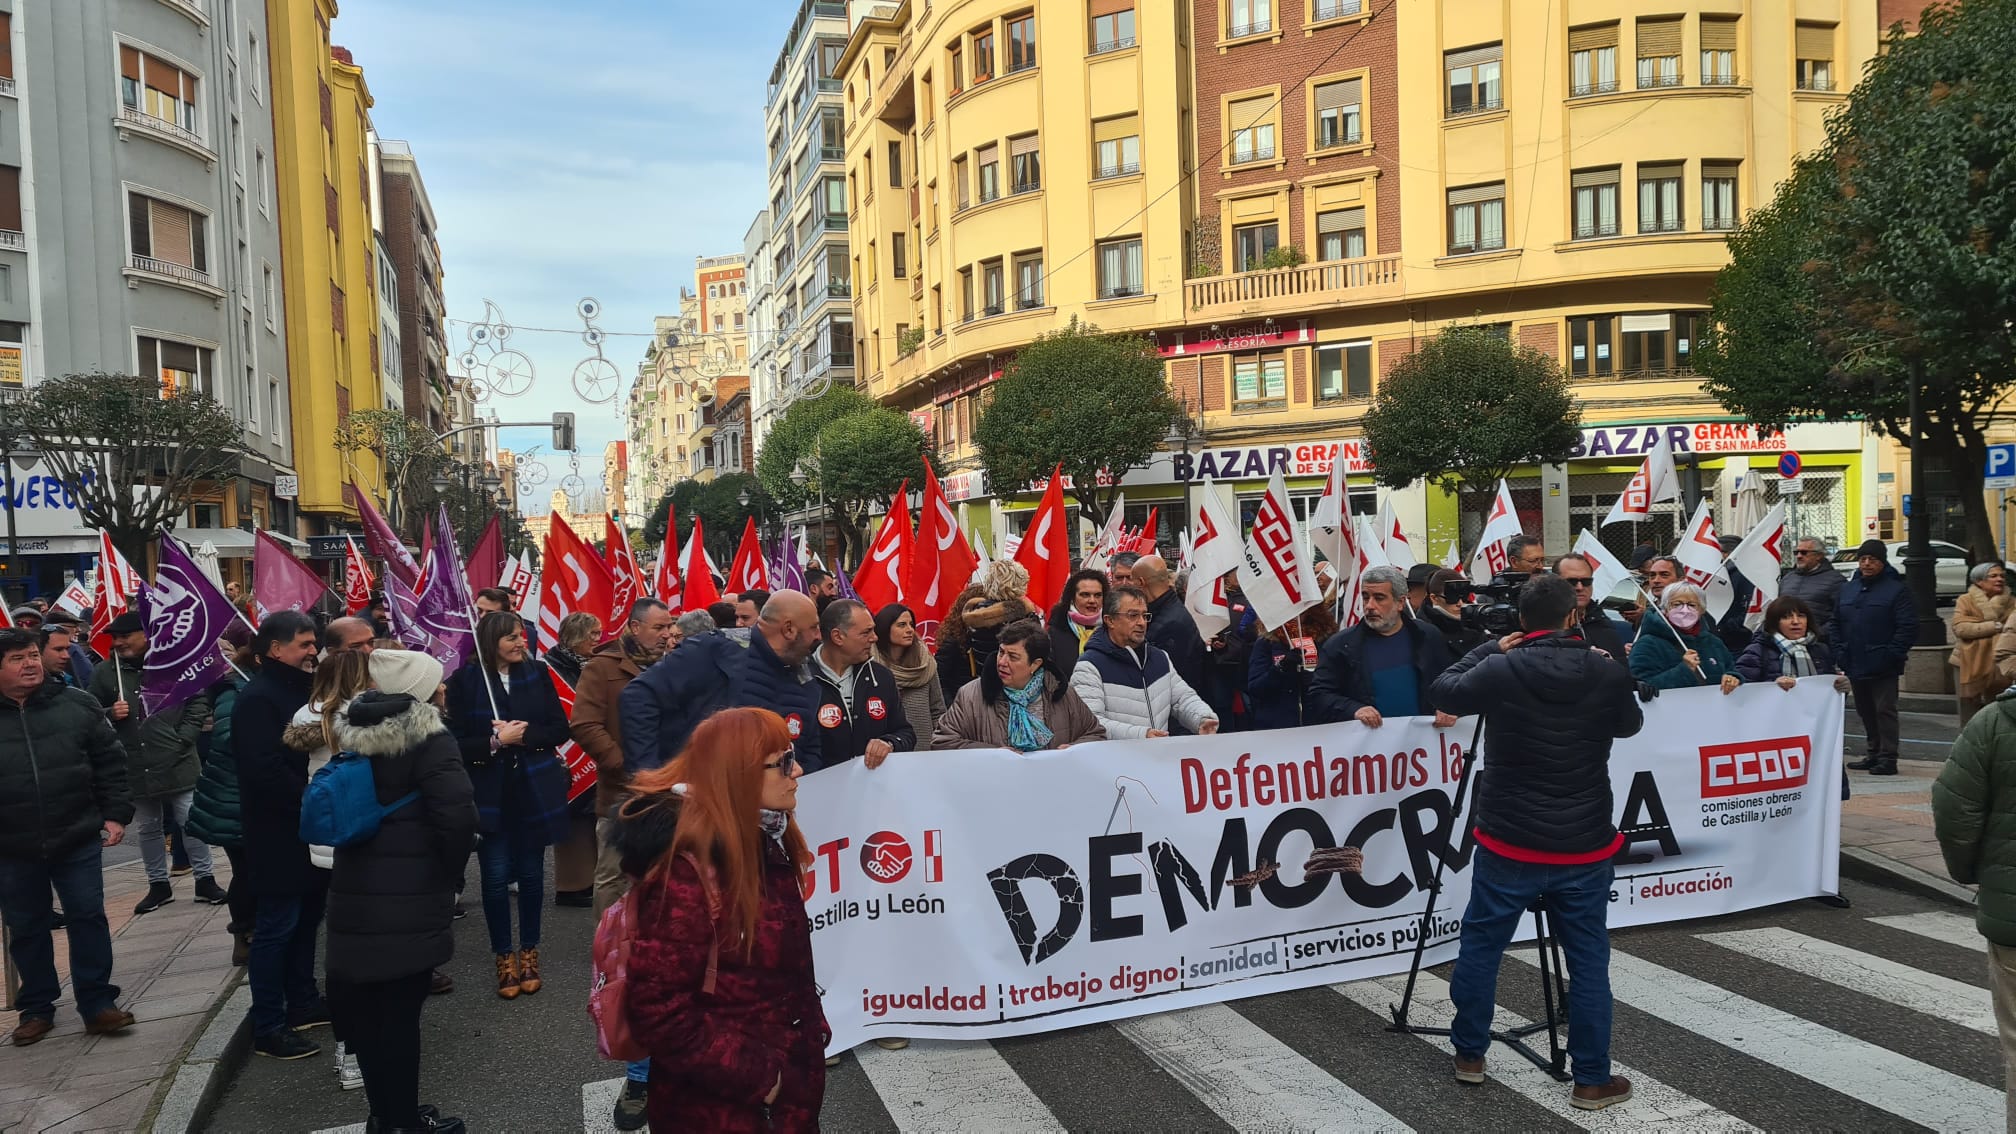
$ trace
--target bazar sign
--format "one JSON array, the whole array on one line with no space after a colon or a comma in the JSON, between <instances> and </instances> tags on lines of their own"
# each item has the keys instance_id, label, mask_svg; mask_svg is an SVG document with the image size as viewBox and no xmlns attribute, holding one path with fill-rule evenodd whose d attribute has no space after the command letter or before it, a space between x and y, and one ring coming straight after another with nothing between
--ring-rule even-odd
<instances>
[{"instance_id":1,"label":"bazar sign","mask_svg":"<svg viewBox=\"0 0 2016 1134\"><path fill-rule=\"evenodd\" d=\"M1186 329L1173 332L1173 341L1158 344L1158 352L1164 359L1292 344L1313 343L1314 335L1307 319L1296 320L1292 326L1267 319L1249 323Z\"/></svg>"},{"instance_id":2,"label":"bazar sign","mask_svg":"<svg viewBox=\"0 0 2016 1134\"><path fill-rule=\"evenodd\" d=\"M1579 443L1570 455L1572 459L1592 459L1610 457L1639 457L1649 452L1663 434L1675 453L1730 454L1789 451L1789 442L1784 432L1764 432L1747 423L1714 422L1687 424L1611 425L1583 428Z\"/></svg>"},{"instance_id":3,"label":"bazar sign","mask_svg":"<svg viewBox=\"0 0 2016 1134\"><path fill-rule=\"evenodd\" d=\"M1327 476L1341 453L1347 474L1362 474L1374 471L1369 446L1363 438L1322 441L1277 446L1211 447L1194 454L1172 453L1174 481L1187 483L1208 478L1216 480L1260 479L1270 477L1277 471L1286 476Z\"/></svg>"}]
</instances>

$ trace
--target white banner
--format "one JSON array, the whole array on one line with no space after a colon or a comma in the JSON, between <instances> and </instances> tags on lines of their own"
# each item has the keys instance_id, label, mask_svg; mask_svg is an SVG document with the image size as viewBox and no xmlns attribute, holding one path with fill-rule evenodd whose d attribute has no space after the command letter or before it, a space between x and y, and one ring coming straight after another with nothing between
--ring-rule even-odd
<instances>
[{"instance_id":1,"label":"white banner","mask_svg":"<svg viewBox=\"0 0 2016 1134\"><path fill-rule=\"evenodd\" d=\"M1439 731L1427 717L1265 732L1090 744L1024 756L1004 750L897 753L876 771L855 760L803 780L798 817L816 857L804 886L834 1052L883 1036L977 1039L1032 1033L1406 970L1438 858L1449 860L1426 963L1450 961L1468 897L1473 840L1449 813L1473 719ZM1804 680L1790 693L1771 685L1669 692L1647 707L1642 732L1616 745L1611 762L1617 824L1627 840L1617 858L1610 924L1619 927L1709 916L1837 891L1843 704L1829 677ZM1362 848L1361 872L1325 872L1313 852L1332 847Z\"/></svg>"}]
</instances>

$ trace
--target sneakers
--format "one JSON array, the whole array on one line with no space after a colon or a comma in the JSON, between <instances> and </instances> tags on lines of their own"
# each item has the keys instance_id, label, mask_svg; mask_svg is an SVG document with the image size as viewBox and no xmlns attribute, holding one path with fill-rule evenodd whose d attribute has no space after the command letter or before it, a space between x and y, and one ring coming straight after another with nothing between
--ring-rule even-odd
<instances>
[{"instance_id":1,"label":"sneakers","mask_svg":"<svg viewBox=\"0 0 2016 1134\"><path fill-rule=\"evenodd\" d=\"M131 1012L120 1009L115 1006L103 1009L86 1018L85 1023L86 1033L94 1035L108 1034L120 1031L134 1024L136 1019Z\"/></svg>"},{"instance_id":2,"label":"sneakers","mask_svg":"<svg viewBox=\"0 0 2016 1134\"><path fill-rule=\"evenodd\" d=\"M353 1053L347 1052L343 1043L339 1041L336 1048L336 1070L340 1089L348 1091L362 1088L365 1084L357 1058Z\"/></svg>"},{"instance_id":3,"label":"sneakers","mask_svg":"<svg viewBox=\"0 0 2016 1134\"><path fill-rule=\"evenodd\" d=\"M169 882L152 882L147 893L134 908L135 915L143 915L154 911L175 900L174 892Z\"/></svg>"},{"instance_id":4,"label":"sneakers","mask_svg":"<svg viewBox=\"0 0 2016 1134\"><path fill-rule=\"evenodd\" d=\"M521 992L527 995L536 994L542 986L539 964L539 950L535 947L520 950L517 956L518 983Z\"/></svg>"},{"instance_id":5,"label":"sneakers","mask_svg":"<svg viewBox=\"0 0 2016 1134\"><path fill-rule=\"evenodd\" d=\"M205 875L196 881L194 896L198 902L215 905L225 905L228 901L228 895L225 889L216 882L213 877Z\"/></svg>"},{"instance_id":6,"label":"sneakers","mask_svg":"<svg viewBox=\"0 0 2016 1134\"><path fill-rule=\"evenodd\" d=\"M911 1044L907 1038L897 1037L882 1037L872 1041L882 1050L897 1051L904 1050Z\"/></svg>"},{"instance_id":7,"label":"sneakers","mask_svg":"<svg viewBox=\"0 0 2016 1134\"><path fill-rule=\"evenodd\" d=\"M648 1121L648 1083L626 1079L624 1088L615 1105L612 1120L617 1131L635 1131L643 1129Z\"/></svg>"},{"instance_id":8,"label":"sneakers","mask_svg":"<svg viewBox=\"0 0 2016 1134\"><path fill-rule=\"evenodd\" d=\"M1571 1105L1577 1109L1593 1111L1631 1100L1633 1093L1631 1082L1627 1077L1613 1075L1608 1084L1596 1085L1575 1085L1571 1095Z\"/></svg>"},{"instance_id":9,"label":"sneakers","mask_svg":"<svg viewBox=\"0 0 2016 1134\"><path fill-rule=\"evenodd\" d=\"M289 1014L289 1028L297 1032L331 1024L326 1001L318 999L315 1003L304 1009Z\"/></svg>"},{"instance_id":10,"label":"sneakers","mask_svg":"<svg viewBox=\"0 0 2016 1134\"><path fill-rule=\"evenodd\" d=\"M1453 1059L1454 1076L1457 1082L1469 1085L1483 1084L1486 1080L1484 1057L1467 1059L1457 1054Z\"/></svg>"},{"instance_id":11,"label":"sneakers","mask_svg":"<svg viewBox=\"0 0 2016 1134\"><path fill-rule=\"evenodd\" d=\"M452 920L459 920L464 919L467 915L467 911L459 895L458 895L452 910Z\"/></svg>"},{"instance_id":12,"label":"sneakers","mask_svg":"<svg viewBox=\"0 0 2016 1134\"><path fill-rule=\"evenodd\" d=\"M517 956L514 952L495 955L495 966L497 985L497 993L499 997L508 1000L516 999L521 991L517 968Z\"/></svg>"},{"instance_id":13,"label":"sneakers","mask_svg":"<svg viewBox=\"0 0 2016 1134\"><path fill-rule=\"evenodd\" d=\"M253 1048L256 1054L282 1060L297 1060L311 1057L320 1053L320 1046L291 1030L283 1028L255 1038Z\"/></svg>"}]
</instances>

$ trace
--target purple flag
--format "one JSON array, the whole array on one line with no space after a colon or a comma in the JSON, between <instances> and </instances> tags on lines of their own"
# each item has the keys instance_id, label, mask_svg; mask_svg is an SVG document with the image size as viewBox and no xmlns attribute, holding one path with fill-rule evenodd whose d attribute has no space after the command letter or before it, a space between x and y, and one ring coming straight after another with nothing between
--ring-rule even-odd
<instances>
[{"instance_id":1,"label":"purple flag","mask_svg":"<svg viewBox=\"0 0 2016 1134\"><path fill-rule=\"evenodd\" d=\"M415 622L429 636L433 648L424 648L450 672L457 670L476 648L472 617L473 601L445 505L434 519L434 536L429 553L425 586L419 597Z\"/></svg>"},{"instance_id":2,"label":"purple flag","mask_svg":"<svg viewBox=\"0 0 2016 1134\"><path fill-rule=\"evenodd\" d=\"M803 592L805 588L804 580L788 530L776 542L770 558L769 569L770 580L773 590L793 590Z\"/></svg>"},{"instance_id":3,"label":"purple flag","mask_svg":"<svg viewBox=\"0 0 2016 1134\"><path fill-rule=\"evenodd\" d=\"M218 682L232 669L219 642L238 617L229 600L178 540L164 534L160 540L156 582L144 590L149 646L140 694L145 711L151 715L181 705Z\"/></svg>"},{"instance_id":4,"label":"purple flag","mask_svg":"<svg viewBox=\"0 0 2016 1134\"><path fill-rule=\"evenodd\" d=\"M420 580L420 569L391 526L372 504L367 495L353 484L352 488L361 514L367 543L372 553L386 563L386 577L398 576L410 591Z\"/></svg>"},{"instance_id":5,"label":"purple flag","mask_svg":"<svg viewBox=\"0 0 2016 1134\"><path fill-rule=\"evenodd\" d=\"M836 561L833 572L839 594L839 597L860 601L846 569Z\"/></svg>"},{"instance_id":6,"label":"purple flag","mask_svg":"<svg viewBox=\"0 0 2016 1134\"><path fill-rule=\"evenodd\" d=\"M285 610L306 613L312 611L328 592L325 582L297 560L267 532L259 531L255 536L253 588L261 618Z\"/></svg>"},{"instance_id":7,"label":"purple flag","mask_svg":"<svg viewBox=\"0 0 2016 1134\"><path fill-rule=\"evenodd\" d=\"M433 654L434 646L431 636L419 626L417 614L420 600L397 574L388 572L383 579L387 601L388 616L396 638L408 649Z\"/></svg>"}]
</instances>

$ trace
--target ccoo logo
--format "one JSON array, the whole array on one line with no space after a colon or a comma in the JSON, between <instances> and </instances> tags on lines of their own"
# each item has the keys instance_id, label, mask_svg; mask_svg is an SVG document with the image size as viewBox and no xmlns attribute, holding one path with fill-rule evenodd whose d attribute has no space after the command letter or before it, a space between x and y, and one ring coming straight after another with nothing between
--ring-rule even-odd
<instances>
[{"instance_id":1,"label":"ccoo logo","mask_svg":"<svg viewBox=\"0 0 2016 1134\"><path fill-rule=\"evenodd\" d=\"M888 831L880 831L868 837L863 844L860 857L863 870L869 877L885 884L892 884L899 881L910 872L914 858L912 847L902 835Z\"/></svg>"}]
</instances>

